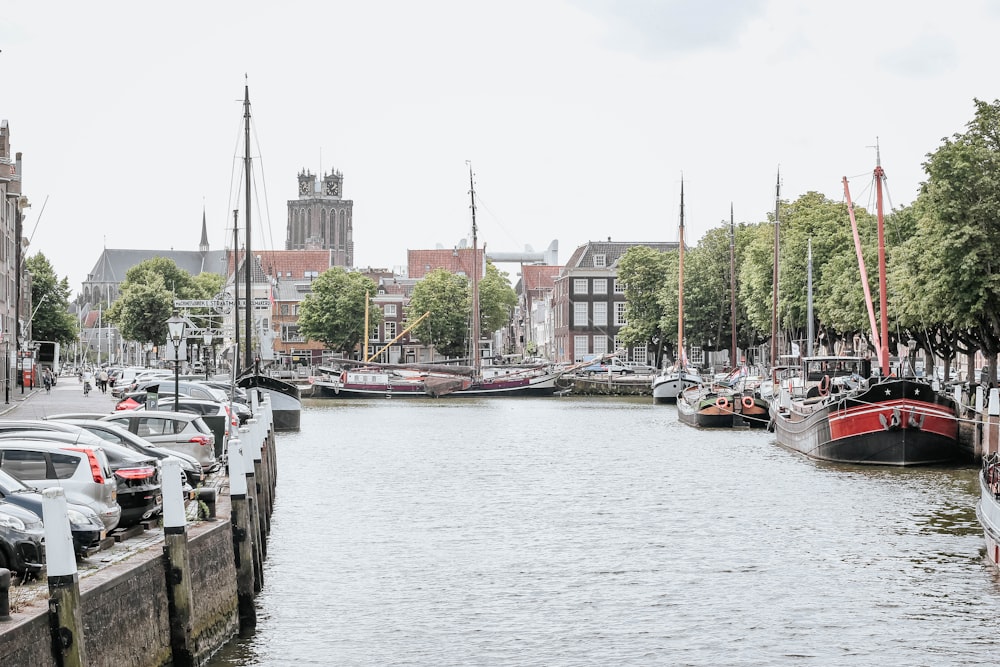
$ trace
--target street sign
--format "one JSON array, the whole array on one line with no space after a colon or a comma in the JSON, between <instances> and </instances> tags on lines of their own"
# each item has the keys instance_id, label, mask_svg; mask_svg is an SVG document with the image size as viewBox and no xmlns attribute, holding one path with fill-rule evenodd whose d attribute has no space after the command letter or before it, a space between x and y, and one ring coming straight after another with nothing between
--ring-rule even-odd
<instances>
[{"instance_id":1,"label":"street sign","mask_svg":"<svg viewBox=\"0 0 1000 667\"><path fill-rule=\"evenodd\" d=\"M175 308L211 308L221 314L229 314L235 304L235 300L228 294L221 294L211 299L186 299L188 300L175 299L173 303ZM272 304L269 298L265 297L254 297L252 301L253 308L257 310L269 310ZM239 308L245 308L246 300L242 298L239 301Z\"/></svg>"}]
</instances>

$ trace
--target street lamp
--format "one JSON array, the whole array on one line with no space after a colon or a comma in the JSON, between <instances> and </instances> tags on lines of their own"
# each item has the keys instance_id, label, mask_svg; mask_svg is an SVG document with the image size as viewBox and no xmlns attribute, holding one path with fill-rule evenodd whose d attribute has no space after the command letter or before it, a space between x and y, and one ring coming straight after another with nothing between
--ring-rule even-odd
<instances>
[{"instance_id":1,"label":"street lamp","mask_svg":"<svg viewBox=\"0 0 1000 667\"><path fill-rule=\"evenodd\" d=\"M179 413L179 401L178 397L179 389L179 377L180 359L179 350L184 338L185 320L177 315L176 310L172 317L167 320L168 335L174 347L175 377L175 392L174 411Z\"/></svg>"},{"instance_id":2,"label":"street lamp","mask_svg":"<svg viewBox=\"0 0 1000 667\"><path fill-rule=\"evenodd\" d=\"M212 355L212 348L214 337L213 333L206 328L203 334L203 346L207 353L208 354L203 354L203 361L205 368L205 376L206 382L209 378L209 365Z\"/></svg>"}]
</instances>

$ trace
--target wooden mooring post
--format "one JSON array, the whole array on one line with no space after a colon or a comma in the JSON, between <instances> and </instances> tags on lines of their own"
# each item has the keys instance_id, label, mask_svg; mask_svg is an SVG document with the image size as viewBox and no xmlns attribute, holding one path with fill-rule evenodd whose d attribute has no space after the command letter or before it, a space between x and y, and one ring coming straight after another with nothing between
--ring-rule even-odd
<instances>
[{"instance_id":1,"label":"wooden mooring post","mask_svg":"<svg viewBox=\"0 0 1000 667\"><path fill-rule=\"evenodd\" d=\"M43 490L43 520L45 527L46 564L49 595L49 622L51 633L53 655L60 667L84 667L90 664L85 649L79 582L65 495L62 487L51 487Z\"/></svg>"},{"instance_id":2,"label":"wooden mooring post","mask_svg":"<svg viewBox=\"0 0 1000 667\"><path fill-rule=\"evenodd\" d=\"M256 628L256 612L254 604L254 562L247 493L247 484L240 439L231 438L229 442L228 449L229 480L230 488L232 537L237 578L237 598L240 633L244 635Z\"/></svg>"},{"instance_id":3,"label":"wooden mooring post","mask_svg":"<svg viewBox=\"0 0 1000 667\"><path fill-rule=\"evenodd\" d=\"M192 592L190 563L187 534L187 520L183 494L181 469L178 460L167 460L162 464L161 473L164 537L164 552L172 664L176 667L192 667L195 663L195 649L192 638L191 615Z\"/></svg>"}]
</instances>

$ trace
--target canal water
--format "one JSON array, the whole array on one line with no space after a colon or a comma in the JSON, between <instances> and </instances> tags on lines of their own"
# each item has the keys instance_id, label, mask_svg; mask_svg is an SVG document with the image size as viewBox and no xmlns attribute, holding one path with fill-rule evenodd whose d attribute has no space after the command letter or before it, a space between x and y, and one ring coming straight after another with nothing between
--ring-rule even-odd
<instances>
[{"instance_id":1,"label":"canal water","mask_svg":"<svg viewBox=\"0 0 1000 667\"><path fill-rule=\"evenodd\" d=\"M817 463L785 450L766 431L701 431L679 423L674 406L653 406L650 399L566 398L306 401L300 433L278 436L278 488L256 634L225 646L210 665L703 665L708 666L977 665L998 663L997 624L1000 619L1000 579L989 566L975 512L977 486L975 469L883 469Z\"/></svg>"}]
</instances>

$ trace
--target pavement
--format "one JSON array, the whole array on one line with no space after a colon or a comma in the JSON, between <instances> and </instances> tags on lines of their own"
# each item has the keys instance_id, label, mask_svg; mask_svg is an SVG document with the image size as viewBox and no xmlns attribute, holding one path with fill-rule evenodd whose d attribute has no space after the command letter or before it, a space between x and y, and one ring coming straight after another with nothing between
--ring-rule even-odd
<instances>
[{"instance_id":1,"label":"pavement","mask_svg":"<svg viewBox=\"0 0 1000 667\"><path fill-rule=\"evenodd\" d=\"M84 395L82 383L74 376L61 376L49 393L43 388L34 388L14 386L4 396L4 402L0 408L0 415L9 419L41 419L55 414L89 412L108 414L113 412L117 401L109 391L104 394L93 388L88 395Z\"/></svg>"}]
</instances>

